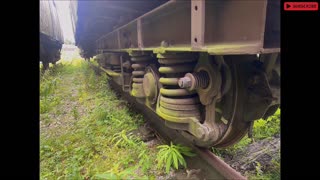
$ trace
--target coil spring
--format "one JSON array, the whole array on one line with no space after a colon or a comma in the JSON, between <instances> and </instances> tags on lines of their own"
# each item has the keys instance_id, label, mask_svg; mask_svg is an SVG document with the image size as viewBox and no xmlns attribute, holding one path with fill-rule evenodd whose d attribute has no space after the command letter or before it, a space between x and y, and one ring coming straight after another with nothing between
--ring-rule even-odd
<instances>
[{"instance_id":1,"label":"coil spring","mask_svg":"<svg viewBox=\"0 0 320 180\"><path fill-rule=\"evenodd\" d=\"M200 104L198 96L196 91L188 91L187 89L183 89L179 87L178 82L179 78L184 77L185 74L193 71L195 64L197 60L196 56L190 53L168 53L164 54L159 54L157 55L160 66L159 70L161 77L159 80L163 87L160 89L160 93L158 110L162 113L172 117L178 118L189 117L200 117L200 113L199 108Z\"/></svg>"},{"instance_id":2,"label":"coil spring","mask_svg":"<svg viewBox=\"0 0 320 180\"><path fill-rule=\"evenodd\" d=\"M145 67L148 65L151 58L152 57L148 54L144 54L141 52L135 52L131 54L131 61L134 63L130 66L134 69L132 72L132 87L131 94L136 97L141 98L145 97L143 89L143 79L145 72Z\"/></svg>"}]
</instances>

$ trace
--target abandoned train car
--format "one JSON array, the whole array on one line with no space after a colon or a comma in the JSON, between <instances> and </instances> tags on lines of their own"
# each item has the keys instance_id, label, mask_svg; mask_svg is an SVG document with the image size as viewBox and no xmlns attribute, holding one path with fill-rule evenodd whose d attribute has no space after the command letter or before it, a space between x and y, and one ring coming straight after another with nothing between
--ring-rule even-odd
<instances>
[{"instance_id":1,"label":"abandoned train car","mask_svg":"<svg viewBox=\"0 0 320 180\"><path fill-rule=\"evenodd\" d=\"M82 51L82 57L87 58L95 57L102 69L126 92L134 96L139 103L143 104L163 119L168 127L178 130L184 137L201 147L226 147L234 144L240 140L250 129L255 119L266 118L274 113L280 105L280 2L271 0L250 1L246 0L200 0L186 1L172 0L168 1L158 0L147 1L71 1L70 7L75 35L76 44Z\"/></svg>"}]
</instances>

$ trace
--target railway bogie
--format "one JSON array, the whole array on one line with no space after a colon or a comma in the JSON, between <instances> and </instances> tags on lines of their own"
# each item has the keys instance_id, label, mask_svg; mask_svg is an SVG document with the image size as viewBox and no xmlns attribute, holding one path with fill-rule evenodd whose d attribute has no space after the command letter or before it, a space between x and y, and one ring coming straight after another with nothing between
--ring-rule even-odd
<instances>
[{"instance_id":1,"label":"railway bogie","mask_svg":"<svg viewBox=\"0 0 320 180\"><path fill-rule=\"evenodd\" d=\"M97 56L97 60L99 64L114 81L125 91L135 97L137 101L158 114L164 120L166 125L171 128L180 131L184 136L200 146L206 146L224 147L235 143L243 137L248 131L251 124L254 120L272 115L279 105L280 75L277 71L280 60L278 54L254 55L238 55L214 56L207 53L183 52L158 53L143 51L133 51L129 53L105 53Z\"/></svg>"},{"instance_id":2,"label":"railway bogie","mask_svg":"<svg viewBox=\"0 0 320 180\"><path fill-rule=\"evenodd\" d=\"M100 2L87 6L79 1L77 8L78 16L76 24L76 43L91 57L95 55L100 67L120 86L140 103L150 109L164 120L167 126L178 131L186 138L201 147L227 147L239 141L249 130L254 120L267 117L273 114L280 105L280 73L279 18L280 6L279 2L270 0L254 1L207 1L203 0L195 1L173 1L151 2L140 8L139 3L127 4L113 2L107 3ZM130 12L131 18L124 23L115 22L111 20L101 21L97 17L115 18L102 9L114 10L114 13ZM100 6L101 10L93 11L94 7ZM91 26L87 25L96 22Z\"/></svg>"}]
</instances>

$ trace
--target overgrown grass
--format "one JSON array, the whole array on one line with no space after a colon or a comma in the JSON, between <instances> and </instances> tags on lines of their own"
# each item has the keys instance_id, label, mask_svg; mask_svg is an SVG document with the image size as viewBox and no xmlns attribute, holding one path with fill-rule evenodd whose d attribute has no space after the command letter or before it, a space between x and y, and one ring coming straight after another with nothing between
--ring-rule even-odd
<instances>
[{"instance_id":1,"label":"overgrown grass","mask_svg":"<svg viewBox=\"0 0 320 180\"><path fill-rule=\"evenodd\" d=\"M45 113L49 111L54 107L58 105L59 105L61 99L58 97L54 96L54 94L58 83L59 84L61 80L61 78L59 72L59 68L60 70L61 66L56 66L54 67L49 69L43 73L40 74L40 112L41 114Z\"/></svg>"},{"instance_id":2,"label":"overgrown grass","mask_svg":"<svg viewBox=\"0 0 320 180\"><path fill-rule=\"evenodd\" d=\"M106 179L111 178L118 179L139 178L137 179L154 177L158 173L156 164L152 163L153 159L156 155L157 151L147 147L147 145L131 132L139 127L143 122L142 116L130 111L127 106L123 106L123 101L119 100L106 82L108 77L104 75L97 76L87 63L81 60L77 60L70 62L63 62L59 63L55 70L45 72L40 79L40 101L41 109L40 120L47 125L40 128L40 179ZM58 99L60 103L53 104Z\"/></svg>"}]
</instances>

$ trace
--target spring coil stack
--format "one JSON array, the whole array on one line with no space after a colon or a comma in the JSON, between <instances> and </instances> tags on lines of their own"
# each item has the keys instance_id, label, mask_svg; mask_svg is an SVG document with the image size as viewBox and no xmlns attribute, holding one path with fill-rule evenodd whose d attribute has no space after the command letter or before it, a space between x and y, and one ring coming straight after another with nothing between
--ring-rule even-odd
<instances>
[{"instance_id":1,"label":"spring coil stack","mask_svg":"<svg viewBox=\"0 0 320 180\"><path fill-rule=\"evenodd\" d=\"M200 113L199 108L200 104L198 94L194 91L190 91L179 87L178 82L179 78L183 78L187 72L193 72L193 70L197 61L197 56L191 53L167 53L163 54L158 54L157 57L160 64L159 70L161 77L158 81L162 84L162 88L160 90L159 100L157 108L157 112L160 116L166 120L177 123L188 123L187 117L195 117L200 119Z\"/></svg>"},{"instance_id":2,"label":"spring coil stack","mask_svg":"<svg viewBox=\"0 0 320 180\"><path fill-rule=\"evenodd\" d=\"M145 94L143 88L143 80L146 66L151 62L149 61L153 58L149 54L142 52L133 52L129 55L131 55L131 59L132 63L131 67L135 70L132 71L132 84L131 95L137 98L144 98L145 96Z\"/></svg>"}]
</instances>

